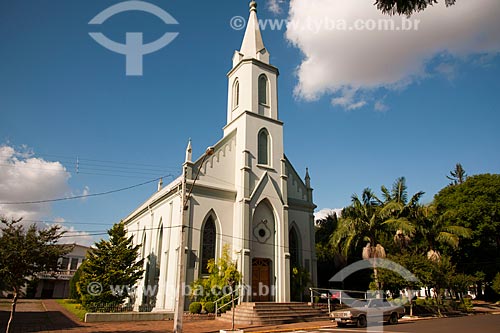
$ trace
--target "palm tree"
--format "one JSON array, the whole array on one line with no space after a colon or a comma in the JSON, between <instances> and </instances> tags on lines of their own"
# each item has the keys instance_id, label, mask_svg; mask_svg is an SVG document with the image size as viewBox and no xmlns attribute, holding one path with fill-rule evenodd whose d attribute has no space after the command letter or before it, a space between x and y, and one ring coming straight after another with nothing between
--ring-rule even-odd
<instances>
[{"instance_id":1,"label":"palm tree","mask_svg":"<svg viewBox=\"0 0 500 333\"><path fill-rule=\"evenodd\" d=\"M343 255L347 257L351 250L358 248L362 241L368 242L362 251L362 257L366 259L385 258L385 252L384 248L378 241L378 236L381 230L383 230L387 222L385 218L381 213L383 206L383 202L377 198L371 189L365 188L360 199L355 193L351 198L351 205L343 209L339 222L338 227L332 235L331 241L334 248L341 248ZM379 288L378 273L375 260L374 262L374 281Z\"/></svg>"},{"instance_id":2,"label":"palm tree","mask_svg":"<svg viewBox=\"0 0 500 333\"><path fill-rule=\"evenodd\" d=\"M381 213L386 219L385 223L397 226L397 230L394 237L394 241L402 248L408 246L415 231L415 225L413 221L416 213L419 200L426 193L422 191L416 192L408 201L408 194L405 177L399 177L393 184L390 191L384 186L381 187L382 194L384 199L384 206Z\"/></svg>"},{"instance_id":3,"label":"palm tree","mask_svg":"<svg viewBox=\"0 0 500 333\"><path fill-rule=\"evenodd\" d=\"M431 205L426 206L419 206L417 211L416 218L419 233L423 236L428 250L427 255L430 260L439 261L441 257L438 247L439 244L444 244L448 245L454 249L458 248L460 238L469 238L471 235L471 229L456 225L448 225L446 215L438 215L436 211L435 206Z\"/></svg>"}]
</instances>

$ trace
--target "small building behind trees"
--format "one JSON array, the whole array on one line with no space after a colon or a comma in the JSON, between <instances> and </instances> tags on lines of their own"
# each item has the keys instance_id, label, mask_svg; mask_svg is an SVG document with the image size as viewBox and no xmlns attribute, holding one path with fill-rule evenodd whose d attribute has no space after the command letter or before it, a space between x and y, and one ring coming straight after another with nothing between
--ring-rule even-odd
<instances>
[{"instance_id":1,"label":"small building behind trees","mask_svg":"<svg viewBox=\"0 0 500 333\"><path fill-rule=\"evenodd\" d=\"M70 293L70 281L74 274L85 258L87 251L91 248L81 245L75 244L72 251L63 257L59 258L58 262L60 269L56 272L44 272L37 275L38 282L36 288L34 298L68 298Z\"/></svg>"}]
</instances>

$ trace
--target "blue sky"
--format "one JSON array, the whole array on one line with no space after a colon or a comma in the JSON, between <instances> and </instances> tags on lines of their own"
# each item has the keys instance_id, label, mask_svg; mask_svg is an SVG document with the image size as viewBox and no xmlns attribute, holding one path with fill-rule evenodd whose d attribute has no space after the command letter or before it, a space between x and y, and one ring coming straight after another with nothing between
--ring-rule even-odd
<instances>
[{"instance_id":1,"label":"blue sky","mask_svg":"<svg viewBox=\"0 0 500 333\"><path fill-rule=\"evenodd\" d=\"M230 28L231 17L248 15L248 3L244 1L149 1L171 14L180 24L166 26L159 18L144 12L125 12L111 17L102 26L91 26L87 23L102 10L121 1L72 0L0 1L0 147L0 202L40 200L114 190L140 183L165 175L179 176L188 138L192 138L195 156L221 138L226 119L227 74L234 50L239 49L244 31ZM397 177L406 176L410 193L425 191L424 203L448 183L445 175L460 161L468 174L498 173L500 167L499 144L500 66L499 5L491 0L480 0L447 8L437 6L413 17L421 21L419 31L344 31L325 26L319 31L268 28L262 31L264 42L271 55L271 63L279 68L279 118L284 121L285 152L301 176L309 166L317 209L342 207L349 204L350 196L368 186L378 191L381 185L389 186ZM102 232L125 216L156 190L156 182L110 195L41 205L0 205L4 214L19 214L30 220L61 221L75 235L79 232ZM328 0L319 1L312 7L305 1L260 0L258 15L261 20L288 20L292 22L320 22L333 12L338 15L331 20L378 19L381 15L371 6L372 2ZM125 76L125 56L110 51L95 42L87 33L100 31L111 39L123 44L126 32L143 32L145 42L154 41L166 32L179 32L178 37L166 47L143 58L143 76Z\"/></svg>"}]
</instances>

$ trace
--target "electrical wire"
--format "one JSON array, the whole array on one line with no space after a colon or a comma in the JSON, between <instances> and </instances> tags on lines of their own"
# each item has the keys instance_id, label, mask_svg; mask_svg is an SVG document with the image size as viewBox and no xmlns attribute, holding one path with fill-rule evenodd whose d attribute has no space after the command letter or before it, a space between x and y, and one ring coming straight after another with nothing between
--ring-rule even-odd
<instances>
[{"instance_id":1,"label":"electrical wire","mask_svg":"<svg viewBox=\"0 0 500 333\"><path fill-rule=\"evenodd\" d=\"M144 182L130 186L103 192L90 194L80 195L68 197L59 198L42 200L27 201L13 202L0 202L0 205L11 205L32 204L38 204L42 203L55 202L93 197L107 195L136 188L150 183L155 182L163 178L170 177L174 178L174 175L168 174L163 176Z\"/></svg>"}]
</instances>

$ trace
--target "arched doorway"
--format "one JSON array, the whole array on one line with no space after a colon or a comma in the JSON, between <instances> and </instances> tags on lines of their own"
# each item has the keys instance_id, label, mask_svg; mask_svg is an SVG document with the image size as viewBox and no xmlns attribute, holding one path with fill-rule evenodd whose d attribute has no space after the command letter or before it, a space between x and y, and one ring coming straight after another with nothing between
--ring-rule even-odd
<instances>
[{"instance_id":1,"label":"arched doorway","mask_svg":"<svg viewBox=\"0 0 500 333\"><path fill-rule=\"evenodd\" d=\"M251 248L252 258L251 265L252 301L273 301L274 297L274 277L273 260L275 253L275 222L274 211L268 200L262 200L255 209L252 221L252 250Z\"/></svg>"}]
</instances>

